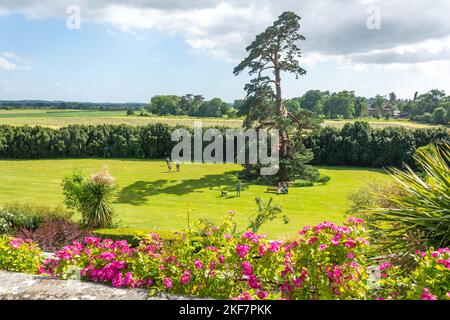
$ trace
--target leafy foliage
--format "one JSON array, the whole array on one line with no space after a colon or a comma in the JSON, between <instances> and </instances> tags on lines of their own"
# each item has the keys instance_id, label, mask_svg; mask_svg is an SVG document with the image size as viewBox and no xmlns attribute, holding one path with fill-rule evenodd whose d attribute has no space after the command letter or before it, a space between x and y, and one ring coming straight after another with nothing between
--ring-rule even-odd
<instances>
[{"instance_id":1,"label":"leafy foliage","mask_svg":"<svg viewBox=\"0 0 450 320\"><path fill-rule=\"evenodd\" d=\"M412 167L416 166L413 157L416 150L420 147L430 144L442 144L450 142L450 135L448 131L442 128L428 129L409 129L396 127L392 127L381 129L372 128L367 122L346 123L342 129L327 127L318 129L304 137L304 143L306 148L311 149L314 154L313 164L330 165L364 166L377 167L391 166L400 167L404 162Z\"/></svg>"},{"instance_id":2,"label":"leafy foliage","mask_svg":"<svg viewBox=\"0 0 450 320\"><path fill-rule=\"evenodd\" d=\"M69 208L78 210L82 215L82 223L87 226L97 228L111 227L113 224L113 216L112 199L116 188L115 183L115 179L111 176L105 167L102 172L93 175L89 178L84 177L81 173L76 172L70 177L64 178L62 184L66 204Z\"/></svg>"},{"instance_id":3,"label":"leafy foliage","mask_svg":"<svg viewBox=\"0 0 450 320\"><path fill-rule=\"evenodd\" d=\"M390 198L393 205L389 207L367 208L368 224L378 242L386 248L399 252L403 252L411 249L411 239L415 239L422 245L438 247L447 246L450 242L450 172L449 168L450 158L450 145L446 144L441 147L419 149L414 157L423 173L423 178L418 175L407 165L404 171L395 168L391 169L390 173L400 186L402 191L402 195L391 194Z\"/></svg>"},{"instance_id":4,"label":"leafy foliage","mask_svg":"<svg viewBox=\"0 0 450 320\"><path fill-rule=\"evenodd\" d=\"M247 229L253 232L257 233L263 224L269 221L276 219L282 211L282 209L280 206L272 204L274 198L270 198L266 203L262 198L259 197L255 199L257 206L257 212L251 219L251 221ZM283 219L286 224L289 222L287 216L283 216Z\"/></svg>"},{"instance_id":5,"label":"leafy foliage","mask_svg":"<svg viewBox=\"0 0 450 320\"><path fill-rule=\"evenodd\" d=\"M72 212L61 206L55 207L49 207L47 206L29 202L16 202L12 203L7 203L0 207L0 234L13 233L20 229L24 229L35 230L42 224L44 220L54 220L59 219L70 220L72 216Z\"/></svg>"},{"instance_id":6,"label":"leafy foliage","mask_svg":"<svg viewBox=\"0 0 450 320\"><path fill-rule=\"evenodd\" d=\"M30 240L25 240L18 238L4 237L0 237L0 270L5 270L14 272L31 273L38 273L41 262L40 254L42 252L35 243Z\"/></svg>"},{"instance_id":7,"label":"leafy foliage","mask_svg":"<svg viewBox=\"0 0 450 320\"><path fill-rule=\"evenodd\" d=\"M288 181L303 173L296 168L304 168L309 159L303 152L307 152L303 146L300 139L304 130L318 125L319 121L313 121L314 115L311 111L302 110L297 106L283 101L281 79L282 73L291 73L297 78L307 72L300 66L301 51L298 46L298 42L306 39L300 33L300 18L295 12L283 12L276 21L263 32L256 36L254 41L245 49L249 53L234 70L235 76L247 69L250 76L254 76L245 87L247 96L241 111L245 116L244 126L248 128L252 127L258 130L264 128L269 130L274 129L279 130L280 143L279 148L279 156L280 160L279 167L276 177L277 181ZM244 177L253 178L254 168L259 166L253 166L246 164L244 171ZM298 139L293 139L294 135Z\"/></svg>"}]
</instances>

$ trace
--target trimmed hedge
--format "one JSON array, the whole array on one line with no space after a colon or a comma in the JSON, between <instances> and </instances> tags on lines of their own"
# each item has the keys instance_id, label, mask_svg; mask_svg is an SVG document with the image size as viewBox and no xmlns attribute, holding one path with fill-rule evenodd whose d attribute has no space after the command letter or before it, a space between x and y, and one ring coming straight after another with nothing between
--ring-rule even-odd
<instances>
[{"instance_id":1,"label":"trimmed hedge","mask_svg":"<svg viewBox=\"0 0 450 320\"><path fill-rule=\"evenodd\" d=\"M0 158L9 159L85 158L95 157L106 158L136 158L161 159L169 156L175 143L171 141L171 134L174 127L164 124L156 124L142 126L118 125L99 125L95 126L75 125L55 129L42 127L16 126L0 125ZM314 165L343 165L381 167L386 166L401 166L403 162L413 166L412 156L417 148L432 143L437 143L450 140L449 132L443 128L421 129L409 129L398 127L379 129L372 128L367 122L347 123L342 129L327 127L309 133L303 139L305 146L314 152ZM221 132L225 132L226 127L217 127ZM210 142L203 142L205 147Z\"/></svg>"},{"instance_id":2,"label":"trimmed hedge","mask_svg":"<svg viewBox=\"0 0 450 320\"><path fill-rule=\"evenodd\" d=\"M306 147L312 150L314 154L314 159L312 163L318 165L338 165L353 166L380 167L390 166L399 167L404 163L414 167L415 165L413 156L417 148L433 143L450 143L450 136L449 131L443 128L409 129L401 127L388 127L381 129L372 128L367 122L356 122L354 123L346 123L342 129L330 127L325 127L313 132L305 138L304 142Z\"/></svg>"}]
</instances>

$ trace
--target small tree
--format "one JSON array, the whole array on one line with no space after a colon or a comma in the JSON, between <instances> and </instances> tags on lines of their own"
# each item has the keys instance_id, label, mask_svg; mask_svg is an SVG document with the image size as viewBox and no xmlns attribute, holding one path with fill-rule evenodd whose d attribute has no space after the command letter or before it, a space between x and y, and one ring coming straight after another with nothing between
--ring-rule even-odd
<instances>
[{"instance_id":1,"label":"small tree","mask_svg":"<svg viewBox=\"0 0 450 320\"><path fill-rule=\"evenodd\" d=\"M87 178L79 172L72 173L72 176L64 178L62 182L63 192L65 199L66 206L71 209L74 209L80 212L82 216L82 224L90 227L97 228L111 227L113 223L113 219L114 211L112 205L112 200L116 187L114 178L109 173L105 166L102 171Z\"/></svg>"},{"instance_id":2,"label":"small tree","mask_svg":"<svg viewBox=\"0 0 450 320\"><path fill-rule=\"evenodd\" d=\"M259 197L255 199L257 206L257 212L251 219L248 229L255 233L257 233L263 224L267 222L267 221L271 221L277 218L282 211L282 209L280 206L271 204L273 200L271 197L268 202L264 202L262 198ZM284 214L283 220L286 225L288 222L288 217Z\"/></svg>"}]
</instances>

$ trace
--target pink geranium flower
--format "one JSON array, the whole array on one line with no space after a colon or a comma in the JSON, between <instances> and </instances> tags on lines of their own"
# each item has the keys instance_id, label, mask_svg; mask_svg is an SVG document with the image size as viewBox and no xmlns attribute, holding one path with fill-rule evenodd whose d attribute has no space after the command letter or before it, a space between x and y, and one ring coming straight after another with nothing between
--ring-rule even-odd
<instances>
[{"instance_id":1,"label":"pink geranium flower","mask_svg":"<svg viewBox=\"0 0 450 320\"><path fill-rule=\"evenodd\" d=\"M163 283L166 288L170 290L171 288L172 290L173 285L172 280L170 278L166 277L164 277Z\"/></svg>"},{"instance_id":2,"label":"pink geranium flower","mask_svg":"<svg viewBox=\"0 0 450 320\"><path fill-rule=\"evenodd\" d=\"M203 264L199 259L195 259L194 262L194 266L198 269L199 269L203 268Z\"/></svg>"},{"instance_id":3,"label":"pink geranium flower","mask_svg":"<svg viewBox=\"0 0 450 320\"><path fill-rule=\"evenodd\" d=\"M241 258L245 258L246 256L250 250L250 246L249 245L245 245L239 244L236 247L236 251L238 256Z\"/></svg>"},{"instance_id":4,"label":"pink geranium flower","mask_svg":"<svg viewBox=\"0 0 450 320\"><path fill-rule=\"evenodd\" d=\"M427 288L423 288L423 292L421 296L421 300L437 300L437 297L435 295L431 294Z\"/></svg>"}]
</instances>

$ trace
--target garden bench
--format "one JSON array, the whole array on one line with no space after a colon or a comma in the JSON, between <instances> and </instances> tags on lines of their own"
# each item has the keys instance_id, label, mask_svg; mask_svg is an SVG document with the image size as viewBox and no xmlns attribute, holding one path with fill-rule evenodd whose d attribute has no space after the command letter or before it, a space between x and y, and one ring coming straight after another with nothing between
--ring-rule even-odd
<instances>
[{"instance_id":1,"label":"garden bench","mask_svg":"<svg viewBox=\"0 0 450 320\"><path fill-rule=\"evenodd\" d=\"M273 192L274 193L278 193L278 187L276 186L268 186L266 192L267 193Z\"/></svg>"}]
</instances>

